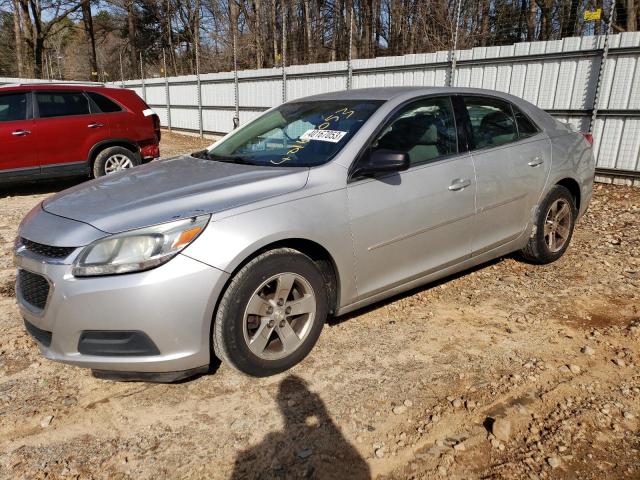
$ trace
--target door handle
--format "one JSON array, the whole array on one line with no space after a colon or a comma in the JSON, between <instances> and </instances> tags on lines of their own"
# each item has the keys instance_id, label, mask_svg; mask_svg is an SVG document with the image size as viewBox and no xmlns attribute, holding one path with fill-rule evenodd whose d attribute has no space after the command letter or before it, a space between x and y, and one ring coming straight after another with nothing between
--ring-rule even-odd
<instances>
[{"instance_id":1,"label":"door handle","mask_svg":"<svg viewBox=\"0 0 640 480\"><path fill-rule=\"evenodd\" d=\"M468 179L455 179L448 188L449 190L454 191L458 191L463 189L471 184L471 181Z\"/></svg>"},{"instance_id":2,"label":"door handle","mask_svg":"<svg viewBox=\"0 0 640 480\"><path fill-rule=\"evenodd\" d=\"M88 125L87 124L88 128L94 128L92 129L99 128L100 128L104 126L104 124L100 123L92 123Z\"/></svg>"},{"instance_id":3,"label":"door handle","mask_svg":"<svg viewBox=\"0 0 640 480\"><path fill-rule=\"evenodd\" d=\"M27 130L17 130L11 133L14 136L25 136L31 134L31 132Z\"/></svg>"},{"instance_id":4,"label":"door handle","mask_svg":"<svg viewBox=\"0 0 640 480\"><path fill-rule=\"evenodd\" d=\"M543 159L541 157L537 157L532 160L528 162L528 165L532 167L536 167L544 163Z\"/></svg>"}]
</instances>

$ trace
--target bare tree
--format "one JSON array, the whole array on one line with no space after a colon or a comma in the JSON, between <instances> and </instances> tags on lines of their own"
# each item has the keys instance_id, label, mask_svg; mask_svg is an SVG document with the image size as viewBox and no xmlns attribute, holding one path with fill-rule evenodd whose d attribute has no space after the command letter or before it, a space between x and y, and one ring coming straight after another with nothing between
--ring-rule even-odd
<instances>
[{"instance_id":1,"label":"bare tree","mask_svg":"<svg viewBox=\"0 0 640 480\"><path fill-rule=\"evenodd\" d=\"M19 0L20 7L23 24L23 30L25 41L34 65L33 72L36 78L42 78L44 65L45 51L45 42L52 36L58 33L61 28L66 28L65 24L61 26L59 25L82 6L79 2L72 0Z\"/></svg>"},{"instance_id":2,"label":"bare tree","mask_svg":"<svg viewBox=\"0 0 640 480\"><path fill-rule=\"evenodd\" d=\"M89 0L81 0L85 39L88 51L90 72L89 73L89 78L97 78L98 72L98 68L95 41L95 35L93 25L93 20L90 2Z\"/></svg>"},{"instance_id":3,"label":"bare tree","mask_svg":"<svg viewBox=\"0 0 640 480\"><path fill-rule=\"evenodd\" d=\"M13 12L13 26L15 42L15 47L16 49L15 54L17 62L17 66L18 76L21 77L25 76L24 56L23 52L24 44L24 39L21 22L21 12L18 0L12 0Z\"/></svg>"}]
</instances>

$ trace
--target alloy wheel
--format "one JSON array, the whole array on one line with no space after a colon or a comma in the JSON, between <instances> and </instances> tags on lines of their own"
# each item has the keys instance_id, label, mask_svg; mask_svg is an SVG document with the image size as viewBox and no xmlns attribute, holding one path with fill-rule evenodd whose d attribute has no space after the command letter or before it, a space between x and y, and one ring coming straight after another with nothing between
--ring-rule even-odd
<instances>
[{"instance_id":1,"label":"alloy wheel","mask_svg":"<svg viewBox=\"0 0 640 480\"><path fill-rule=\"evenodd\" d=\"M245 309L243 321L244 338L251 352L259 358L267 360L276 360L287 357L299 348L309 334L315 318L316 306L316 297L310 283L303 277L294 273L282 273L270 277L259 286L251 296Z\"/></svg>"},{"instance_id":2,"label":"alloy wheel","mask_svg":"<svg viewBox=\"0 0 640 480\"><path fill-rule=\"evenodd\" d=\"M105 160L104 166L105 174L109 175L129 168L133 168L133 163L130 158L125 155L121 154L114 154Z\"/></svg>"},{"instance_id":3,"label":"alloy wheel","mask_svg":"<svg viewBox=\"0 0 640 480\"><path fill-rule=\"evenodd\" d=\"M552 203L547 213L544 226L544 240L546 245L550 252L555 253L561 250L567 242L570 236L572 219L572 210L567 200L561 198Z\"/></svg>"}]
</instances>

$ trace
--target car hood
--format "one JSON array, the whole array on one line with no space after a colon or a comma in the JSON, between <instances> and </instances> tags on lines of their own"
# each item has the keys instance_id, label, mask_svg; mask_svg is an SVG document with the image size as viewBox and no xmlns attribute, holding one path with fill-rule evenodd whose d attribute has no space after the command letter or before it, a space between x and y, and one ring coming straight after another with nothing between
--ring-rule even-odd
<instances>
[{"instance_id":1,"label":"car hood","mask_svg":"<svg viewBox=\"0 0 640 480\"><path fill-rule=\"evenodd\" d=\"M219 162L186 155L157 161L129 170L78 185L53 196L43 202L43 209L48 212L66 218L86 223L105 232L115 233L207 213L211 214L301 189L305 186L309 172L308 168L265 167Z\"/></svg>"}]
</instances>

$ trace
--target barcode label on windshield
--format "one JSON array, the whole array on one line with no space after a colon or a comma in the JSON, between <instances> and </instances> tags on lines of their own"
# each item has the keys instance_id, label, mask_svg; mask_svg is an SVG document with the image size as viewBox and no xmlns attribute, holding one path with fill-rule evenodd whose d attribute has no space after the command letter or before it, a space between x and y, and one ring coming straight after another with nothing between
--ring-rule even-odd
<instances>
[{"instance_id":1,"label":"barcode label on windshield","mask_svg":"<svg viewBox=\"0 0 640 480\"><path fill-rule=\"evenodd\" d=\"M313 140L330 142L337 143L349 132L343 131L311 129L303 134L300 138L302 140Z\"/></svg>"}]
</instances>

